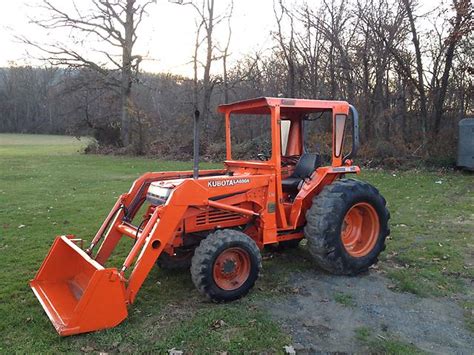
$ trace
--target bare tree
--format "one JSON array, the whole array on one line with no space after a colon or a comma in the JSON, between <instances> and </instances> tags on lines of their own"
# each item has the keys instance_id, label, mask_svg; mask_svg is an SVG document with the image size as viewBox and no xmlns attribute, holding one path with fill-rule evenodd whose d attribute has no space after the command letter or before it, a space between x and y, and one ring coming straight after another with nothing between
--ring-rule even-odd
<instances>
[{"instance_id":1,"label":"bare tree","mask_svg":"<svg viewBox=\"0 0 474 355\"><path fill-rule=\"evenodd\" d=\"M410 0L400 0L406 12L409 22L412 38L413 45L415 50L416 70L418 79L413 81L420 95L421 126L423 141L426 142L427 124L428 117L427 100L425 89L424 76L424 70L419 38L418 32L413 13L413 9L414 3ZM395 59L399 62L400 66L406 67L399 55L395 55ZM410 70L406 69L404 71L408 74Z\"/></svg>"},{"instance_id":2,"label":"bare tree","mask_svg":"<svg viewBox=\"0 0 474 355\"><path fill-rule=\"evenodd\" d=\"M299 11L300 20L304 25L305 31L301 33L297 33L297 42L296 49L301 59L302 64L307 74L302 76L301 81L308 89L310 97L314 98L320 96L320 77L322 49L324 45L321 33L319 30L319 24L321 12L319 10L317 15L313 14L307 4Z\"/></svg>"},{"instance_id":3,"label":"bare tree","mask_svg":"<svg viewBox=\"0 0 474 355\"><path fill-rule=\"evenodd\" d=\"M188 1L176 0L172 2L182 5L188 5L193 7L198 18L193 59L195 91L194 97L195 103L195 107L200 107L201 117L205 127L205 134L207 139L209 139L209 125L211 97L216 82L211 76L211 70L213 62L229 55L228 53L231 33L228 21L228 40L224 51L218 51L218 45L214 37L214 33L217 26L227 19L229 22L233 11L233 1L230 2L226 9L218 14L215 0L196 0ZM198 83L199 85L198 75L199 67L203 68L202 83L202 101L198 97ZM200 60L200 48L205 42L205 60ZM198 101L203 102L200 106Z\"/></svg>"},{"instance_id":4,"label":"bare tree","mask_svg":"<svg viewBox=\"0 0 474 355\"><path fill-rule=\"evenodd\" d=\"M229 42L236 32L231 26L232 0L173 0L188 7L196 19L195 43L191 45L194 78L165 74L137 73L141 58L133 52L136 35L125 36L135 31L149 2L134 0L132 19L126 17L128 0L88 0L94 7L88 12L66 7L66 2L46 0L42 6L53 16L37 23L47 29L67 29L72 35L71 45L34 45L43 50L44 59L71 70L56 67L47 70L31 67L0 68L0 131L18 132L94 134L100 142L116 145L128 123L135 153L159 154L164 157L189 159L193 147L189 132L192 128L188 105L183 105L183 100L194 104L202 113L206 130L203 141L203 154L212 159L220 158L226 145L215 138L223 136L223 119L215 119L210 108L219 103L265 95L284 95L314 98L344 99L353 102L361 113L362 143L361 156L376 162L386 158L396 164L407 158L452 157L455 151L457 122L474 111L474 68L472 62L474 44L472 0L452 0L440 3L433 11L423 14L415 0L325 0L292 7L290 1L274 0L275 27L270 48L265 47L230 64L232 48ZM234 138L242 151L250 150L244 142L248 137L259 144L266 130L262 125L239 125ZM320 125L312 133L312 139L330 144L329 126ZM82 42L93 41L100 46L95 52L78 50ZM103 9L103 13L98 12L97 5ZM94 48L88 43L83 48Z\"/></svg>"},{"instance_id":5,"label":"bare tree","mask_svg":"<svg viewBox=\"0 0 474 355\"><path fill-rule=\"evenodd\" d=\"M232 36L232 29L231 22L233 9L234 3L233 5L233 0L231 0L231 7L229 12L229 16L227 18L227 27L228 35L227 40L225 46L223 50L221 50L222 54L223 68L223 75L224 97L224 103L229 103L229 93L228 70L228 65L227 60L230 55L229 50L230 45Z\"/></svg>"},{"instance_id":6,"label":"bare tree","mask_svg":"<svg viewBox=\"0 0 474 355\"><path fill-rule=\"evenodd\" d=\"M453 6L455 13L453 17L449 22L451 23L452 27L448 36L445 41L444 66L443 73L435 90L434 101L434 125L433 130L435 135L438 135L440 128L440 123L442 117L450 72L453 65L454 56L456 47L463 37L468 35L472 32L474 27L473 8L470 0L453 0L452 6Z\"/></svg>"},{"instance_id":7,"label":"bare tree","mask_svg":"<svg viewBox=\"0 0 474 355\"><path fill-rule=\"evenodd\" d=\"M32 21L36 24L48 30L58 30L71 29L74 34L73 38L78 38L72 46L65 43L52 43L46 44L34 42L23 36L24 42L41 50L43 59L54 65L61 65L76 68L88 68L100 74L110 87L119 94L121 105L120 115L121 129L121 142L123 146L128 146L131 142L131 119L130 115L132 86L137 75L142 56L134 54L134 46L137 40L137 30L146 13L146 8L156 0L92 0L92 7L88 12L77 7L74 1L68 2L74 10L68 11L49 0L43 0L41 7L48 13L48 18ZM88 55L90 48L86 51L80 48L87 38L99 42L101 49L92 49L94 55ZM101 47L106 43L106 48Z\"/></svg>"},{"instance_id":8,"label":"bare tree","mask_svg":"<svg viewBox=\"0 0 474 355\"><path fill-rule=\"evenodd\" d=\"M288 88L285 96L295 97L296 93L296 69L298 64L296 59L295 40L294 17L293 13L288 9L282 0L274 0L273 7L274 14L277 26L277 30L275 34L276 39L278 42L287 66L288 72L287 79L288 77ZM283 28L284 19L287 19L289 23L288 36L285 36L285 32Z\"/></svg>"}]
</instances>

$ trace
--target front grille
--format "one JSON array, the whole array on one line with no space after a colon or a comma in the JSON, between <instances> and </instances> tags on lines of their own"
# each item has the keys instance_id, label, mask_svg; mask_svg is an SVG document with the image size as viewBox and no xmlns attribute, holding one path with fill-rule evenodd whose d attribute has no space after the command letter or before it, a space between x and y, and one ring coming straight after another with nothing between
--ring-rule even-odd
<instances>
[{"instance_id":1,"label":"front grille","mask_svg":"<svg viewBox=\"0 0 474 355\"><path fill-rule=\"evenodd\" d=\"M196 225L200 225L216 223L227 221L237 220L243 218L240 214L234 212L212 209L202 213L196 216Z\"/></svg>"}]
</instances>

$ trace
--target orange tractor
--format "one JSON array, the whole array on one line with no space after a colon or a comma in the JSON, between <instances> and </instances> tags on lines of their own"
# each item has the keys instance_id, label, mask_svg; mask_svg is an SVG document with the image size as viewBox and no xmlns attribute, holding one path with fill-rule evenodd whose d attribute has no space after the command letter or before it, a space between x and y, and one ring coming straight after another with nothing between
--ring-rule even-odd
<instances>
[{"instance_id":1,"label":"orange tractor","mask_svg":"<svg viewBox=\"0 0 474 355\"><path fill-rule=\"evenodd\" d=\"M259 98L220 106L217 110L225 116L226 140L226 159L222 170L198 170L198 129L195 121L195 155L193 171L145 173L135 181L128 192L121 195L88 247L83 251L77 238L71 235L58 236L37 274L30 285L57 331L62 336L94 331L116 326L127 317L127 309L134 301L142 284L155 264L164 267L190 267L193 282L200 293L217 302L235 300L247 294L257 280L262 265L260 251L267 245L297 246L302 238L306 238L309 252L320 267L334 274L353 275L365 271L376 262L389 232L386 202L377 189L365 182L345 178L345 174L357 174L361 169L351 163L358 146L358 113L348 102L276 98ZM231 122L242 114L269 121L271 154L258 154L254 160L233 160ZM310 154L304 140L304 125L310 115L324 113L333 119L331 164L323 167L320 154ZM122 237L134 239L134 243L121 267L111 267L107 262ZM344 152L344 140L350 130L352 138L351 152Z\"/></svg>"}]
</instances>

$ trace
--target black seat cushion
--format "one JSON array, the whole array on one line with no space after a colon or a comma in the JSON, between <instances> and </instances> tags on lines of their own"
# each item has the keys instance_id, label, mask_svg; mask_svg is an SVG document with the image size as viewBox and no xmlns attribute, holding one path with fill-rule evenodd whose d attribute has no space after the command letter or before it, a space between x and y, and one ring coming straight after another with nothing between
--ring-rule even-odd
<instances>
[{"instance_id":1,"label":"black seat cushion","mask_svg":"<svg viewBox=\"0 0 474 355\"><path fill-rule=\"evenodd\" d=\"M287 179L282 180L282 186L284 191L290 190L294 190L298 189L298 186L302 180L301 178L291 177L285 178Z\"/></svg>"},{"instance_id":2,"label":"black seat cushion","mask_svg":"<svg viewBox=\"0 0 474 355\"><path fill-rule=\"evenodd\" d=\"M293 190L297 190L302 180L309 177L317 167L321 166L321 159L319 154L303 153L298 162L292 175L287 178L282 180L282 186L284 191Z\"/></svg>"}]
</instances>

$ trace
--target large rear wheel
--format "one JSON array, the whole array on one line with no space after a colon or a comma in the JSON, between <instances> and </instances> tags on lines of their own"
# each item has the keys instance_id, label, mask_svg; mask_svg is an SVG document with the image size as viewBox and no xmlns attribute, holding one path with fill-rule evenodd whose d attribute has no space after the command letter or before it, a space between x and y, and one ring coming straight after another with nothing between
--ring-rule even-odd
<instances>
[{"instance_id":1,"label":"large rear wheel","mask_svg":"<svg viewBox=\"0 0 474 355\"><path fill-rule=\"evenodd\" d=\"M385 239L389 235L388 222L390 216L386 206L386 202L377 189L368 183L351 179L341 179L327 186L313 200L313 204L306 214L305 238L307 238L309 251L318 265L325 270L335 274L352 275L365 271L372 265L377 262L380 253L385 247Z\"/></svg>"},{"instance_id":2,"label":"large rear wheel","mask_svg":"<svg viewBox=\"0 0 474 355\"><path fill-rule=\"evenodd\" d=\"M192 259L191 272L193 282L198 290L204 295L216 302L231 301L246 295L253 286L258 277L261 266L261 257L260 252L256 244L250 237L243 233L235 230L226 229L216 231L203 240L197 248Z\"/></svg>"}]
</instances>

